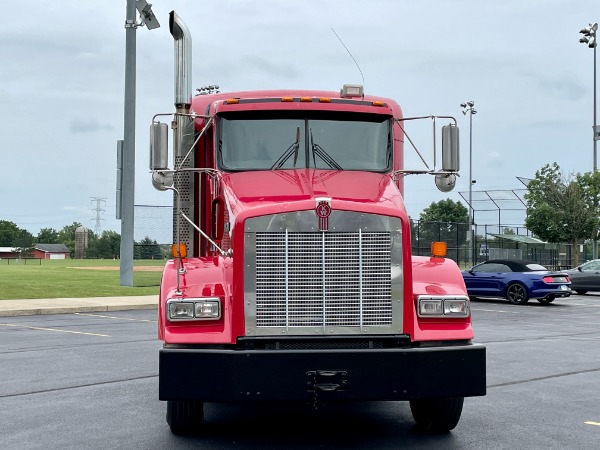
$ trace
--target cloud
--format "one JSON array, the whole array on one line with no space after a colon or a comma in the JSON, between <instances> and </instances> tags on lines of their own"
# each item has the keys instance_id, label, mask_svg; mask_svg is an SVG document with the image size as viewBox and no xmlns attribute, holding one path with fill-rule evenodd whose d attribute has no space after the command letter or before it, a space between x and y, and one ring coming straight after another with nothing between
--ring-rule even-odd
<instances>
[{"instance_id":1,"label":"cloud","mask_svg":"<svg viewBox=\"0 0 600 450\"><path fill-rule=\"evenodd\" d=\"M73 133L93 133L103 131L114 131L115 129L112 125L99 123L96 119L72 119L69 125L69 130Z\"/></svg>"}]
</instances>

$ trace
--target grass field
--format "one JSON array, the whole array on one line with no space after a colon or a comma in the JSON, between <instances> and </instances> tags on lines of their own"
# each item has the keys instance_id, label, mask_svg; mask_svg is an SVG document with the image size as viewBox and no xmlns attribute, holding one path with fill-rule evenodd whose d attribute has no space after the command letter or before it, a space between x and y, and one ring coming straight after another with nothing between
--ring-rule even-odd
<instances>
[{"instance_id":1,"label":"grass field","mask_svg":"<svg viewBox=\"0 0 600 450\"><path fill-rule=\"evenodd\" d=\"M119 260L42 260L40 265L39 260L12 260L0 259L0 300L13 299L42 298L64 298L149 295L158 294L162 270L165 264L165 260L134 260L134 287L123 287L119 285Z\"/></svg>"}]
</instances>

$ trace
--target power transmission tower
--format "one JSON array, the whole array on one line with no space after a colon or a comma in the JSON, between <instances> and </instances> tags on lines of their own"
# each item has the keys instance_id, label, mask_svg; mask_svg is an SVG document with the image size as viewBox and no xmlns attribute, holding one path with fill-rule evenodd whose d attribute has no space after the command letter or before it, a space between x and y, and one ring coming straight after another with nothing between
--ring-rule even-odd
<instances>
[{"instance_id":1,"label":"power transmission tower","mask_svg":"<svg viewBox=\"0 0 600 450\"><path fill-rule=\"evenodd\" d=\"M91 197L92 205L95 201L96 207L92 210L96 215L95 219L90 219L93 221L95 220L95 227L94 231L97 237L101 234L102 230L102 223L105 219L101 217L106 210L100 207L102 203L106 204L106 198L95 197Z\"/></svg>"}]
</instances>

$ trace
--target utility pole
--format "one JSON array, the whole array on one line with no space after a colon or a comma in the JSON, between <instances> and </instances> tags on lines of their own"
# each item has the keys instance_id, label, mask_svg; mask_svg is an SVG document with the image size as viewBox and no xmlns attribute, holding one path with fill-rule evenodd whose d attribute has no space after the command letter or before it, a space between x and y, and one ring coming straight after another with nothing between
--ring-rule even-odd
<instances>
[{"instance_id":1,"label":"utility pole","mask_svg":"<svg viewBox=\"0 0 600 450\"><path fill-rule=\"evenodd\" d=\"M598 23L590 23L588 27L581 29L580 32L583 36L579 41L580 43L584 44L593 49L593 172L597 172L597 142L600 137L599 131L597 125L596 102L596 56ZM598 240L596 236L593 241L593 252L592 259L598 259Z\"/></svg>"},{"instance_id":2,"label":"utility pole","mask_svg":"<svg viewBox=\"0 0 600 450\"><path fill-rule=\"evenodd\" d=\"M124 135L119 174L120 180L117 180L117 185L120 189L120 210L117 215L121 220L120 271L120 286L133 286L134 223L135 151L136 57L136 30L138 26L147 25L148 29L160 27L151 9L152 5L143 0L127 0L125 29L126 33L125 72L124 119ZM136 6L143 21L136 23Z\"/></svg>"}]
</instances>

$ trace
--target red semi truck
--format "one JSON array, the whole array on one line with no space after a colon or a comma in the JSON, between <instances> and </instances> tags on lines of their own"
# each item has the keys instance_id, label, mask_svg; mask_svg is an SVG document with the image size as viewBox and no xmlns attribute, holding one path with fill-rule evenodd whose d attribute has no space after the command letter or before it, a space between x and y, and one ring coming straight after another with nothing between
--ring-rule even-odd
<instances>
[{"instance_id":1,"label":"red semi truck","mask_svg":"<svg viewBox=\"0 0 600 450\"><path fill-rule=\"evenodd\" d=\"M442 169L404 170L405 117L395 100L365 95L361 85L347 85L339 92L282 90L191 95L191 39L185 23L172 11L169 26L175 42L175 111L165 124L156 115L151 126L151 164L153 186L174 192L174 258L165 265L160 289L158 334L164 345L159 352L159 398L167 403L167 421L174 433L195 431L203 421L203 402L294 401L313 403L351 401L409 401L414 420L421 428L439 432L452 430L460 419L464 397L486 395L485 346L473 343L469 298L458 266L437 250L429 257L412 256L410 222L403 201L403 176L409 173L431 173L442 190L452 189L458 169L458 132L455 122L442 127ZM169 169L167 122L173 130L174 158ZM427 116L434 120L434 161L437 116Z\"/></svg>"}]
</instances>

